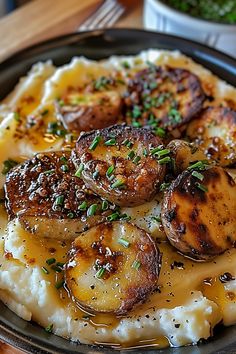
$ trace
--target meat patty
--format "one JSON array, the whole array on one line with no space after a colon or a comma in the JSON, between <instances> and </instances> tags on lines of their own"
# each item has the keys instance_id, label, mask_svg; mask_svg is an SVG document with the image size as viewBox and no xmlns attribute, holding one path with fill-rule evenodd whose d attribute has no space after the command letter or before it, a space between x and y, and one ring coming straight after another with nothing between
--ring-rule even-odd
<instances>
[{"instance_id":1,"label":"meat patty","mask_svg":"<svg viewBox=\"0 0 236 354\"><path fill-rule=\"evenodd\" d=\"M72 158L77 168L81 167L83 170L81 176L87 186L95 193L120 206L131 206L140 205L147 201L151 200L157 192L158 188L164 177L166 164L170 162L170 157L167 156L169 151L165 150L160 139L148 130L143 128L139 129L123 125L117 125L112 127L84 134L78 140L75 148L72 154Z\"/></svg>"}]
</instances>

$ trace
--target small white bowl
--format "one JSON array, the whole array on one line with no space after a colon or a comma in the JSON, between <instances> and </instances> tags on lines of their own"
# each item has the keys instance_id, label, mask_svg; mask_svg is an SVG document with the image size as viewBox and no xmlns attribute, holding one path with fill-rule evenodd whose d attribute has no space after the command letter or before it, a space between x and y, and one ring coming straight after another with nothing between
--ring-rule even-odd
<instances>
[{"instance_id":1,"label":"small white bowl","mask_svg":"<svg viewBox=\"0 0 236 354\"><path fill-rule=\"evenodd\" d=\"M236 25L216 23L196 18L184 13L178 11L158 0L144 0L144 28L169 33L195 40L216 48L232 56L236 57Z\"/></svg>"}]
</instances>

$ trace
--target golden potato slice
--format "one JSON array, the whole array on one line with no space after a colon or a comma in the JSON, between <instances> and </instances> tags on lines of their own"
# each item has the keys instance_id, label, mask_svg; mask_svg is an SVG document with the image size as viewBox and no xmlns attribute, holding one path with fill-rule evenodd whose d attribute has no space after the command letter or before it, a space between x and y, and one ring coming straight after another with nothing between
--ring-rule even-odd
<instances>
[{"instance_id":1,"label":"golden potato slice","mask_svg":"<svg viewBox=\"0 0 236 354\"><path fill-rule=\"evenodd\" d=\"M187 136L197 145L203 149L205 154L208 158L216 160L223 167L236 165L236 112L228 108L222 107L210 107L203 112L198 118L190 123L187 129Z\"/></svg>"},{"instance_id":2,"label":"golden potato slice","mask_svg":"<svg viewBox=\"0 0 236 354\"><path fill-rule=\"evenodd\" d=\"M159 149L163 150L160 139L146 129L139 129L122 125L117 125L112 127L82 135L78 140L72 155L73 160L77 168L83 166L82 177L86 185L94 192L110 201L120 206L131 206L140 205L152 199L156 193L158 188L164 177L165 173L165 161L168 162L170 158L164 155L158 160L154 152Z\"/></svg>"},{"instance_id":3,"label":"golden potato slice","mask_svg":"<svg viewBox=\"0 0 236 354\"><path fill-rule=\"evenodd\" d=\"M203 151L198 147L192 143L183 140L176 139L172 141L167 145L167 149L170 149L171 153L170 152L171 157L175 160L175 171L174 171L177 175L185 170L192 163L200 160L204 160L207 158L206 157Z\"/></svg>"},{"instance_id":4,"label":"golden potato slice","mask_svg":"<svg viewBox=\"0 0 236 354\"><path fill-rule=\"evenodd\" d=\"M65 266L65 274L67 287L75 301L81 306L89 310L97 312L112 312L118 315L124 315L133 308L133 306L145 301L150 293L157 288L157 283L161 265L161 256L155 243L149 235L145 231L130 223L126 222L115 222L111 223L104 223L94 227L77 237L73 244L68 256L68 260Z\"/></svg>"},{"instance_id":5,"label":"golden potato slice","mask_svg":"<svg viewBox=\"0 0 236 354\"><path fill-rule=\"evenodd\" d=\"M106 92L80 93L72 93L65 97L63 101L56 102L56 109L58 118L61 120L66 128L71 131L89 131L95 129L100 129L115 124L119 119L121 112L122 101L119 93L115 91L106 91Z\"/></svg>"},{"instance_id":6,"label":"golden potato slice","mask_svg":"<svg viewBox=\"0 0 236 354\"><path fill-rule=\"evenodd\" d=\"M70 152L54 152L52 153L44 153L38 154L33 158L14 168L7 174L5 186L6 204L7 211L11 219L18 217L23 226L28 230L42 237L49 237L61 239L75 238L78 232L81 232L94 225L105 220L107 214L111 212L107 205L106 210L102 211L102 200L86 188L82 180L76 176L76 170L70 158Z\"/></svg>"},{"instance_id":7,"label":"golden potato slice","mask_svg":"<svg viewBox=\"0 0 236 354\"><path fill-rule=\"evenodd\" d=\"M126 110L128 122L136 124L147 125L153 128L158 127L163 127L170 131L187 123L201 110L205 99L205 95L198 77L187 70L179 68L162 67L158 67L154 65L150 65L149 67L135 74L129 83L125 99Z\"/></svg>"},{"instance_id":8,"label":"golden potato slice","mask_svg":"<svg viewBox=\"0 0 236 354\"><path fill-rule=\"evenodd\" d=\"M162 206L161 217L165 232L171 244L184 254L196 259L203 260L207 260L222 253L226 250L233 246L236 240L236 184L227 172L220 167L213 167L204 171L188 170L179 175L176 180L172 183L169 189L165 194Z\"/></svg>"}]
</instances>

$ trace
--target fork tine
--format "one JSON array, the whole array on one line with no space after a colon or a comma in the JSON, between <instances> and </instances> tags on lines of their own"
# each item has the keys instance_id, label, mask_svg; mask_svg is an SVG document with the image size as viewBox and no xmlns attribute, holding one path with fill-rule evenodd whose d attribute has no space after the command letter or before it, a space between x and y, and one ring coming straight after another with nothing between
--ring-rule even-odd
<instances>
[{"instance_id":1,"label":"fork tine","mask_svg":"<svg viewBox=\"0 0 236 354\"><path fill-rule=\"evenodd\" d=\"M118 10L110 20L103 24L103 27L107 27L108 28L113 26L113 24L115 24L120 17L121 17L125 10L123 7L120 7Z\"/></svg>"},{"instance_id":2,"label":"fork tine","mask_svg":"<svg viewBox=\"0 0 236 354\"><path fill-rule=\"evenodd\" d=\"M95 13L91 16L83 23L79 26L78 30L87 30L96 27L97 23L106 16L109 11L111 11L116 4L116 0L105 0L104 2L98 10L94 12Z\"/></svg>"},{"instance_id":3,"label":"fork tine","mask_svg":"<svg viewBox=\"0 0 236 354\"><path fill-rule=\"evenodd\" d=\"M120 4L117 3L115 7L96 25L96 28L100 29L109 26L107 25L111 26L116 22L113 19L118 16L117 15L119 12L119 16L123 13L124 9L123 8Z\"/></svg>"}]
</instances>

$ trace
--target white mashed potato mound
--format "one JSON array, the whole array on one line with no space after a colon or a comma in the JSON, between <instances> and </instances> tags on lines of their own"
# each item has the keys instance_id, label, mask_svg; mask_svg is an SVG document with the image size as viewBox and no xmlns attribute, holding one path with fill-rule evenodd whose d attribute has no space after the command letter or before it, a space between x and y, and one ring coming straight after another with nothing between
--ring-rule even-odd
<instances>
[{"instance_id":1,"label":"white mashed potato mound","mask_svg":"<svg viewBox=\"0 0 236 354\"><path fill-rule=\"evenodd\" d=\"M31 252L25 239L34 237L22 231L19 222L10 222L6 230L6 216L3 212L4 216L0 218L0 299L13 311L19 316L28 321L34 320L44 327L52 325L53 333L72 340L90 344L108 343L115 343L125 346L130 346L156 338L157 342L167 338L170 344L175 347L191 344L195 344L202 338L206 339L211 336L214 326L221 321L226 325L230 325L236 322L236 279L221 285L221 296L224 300L217 302L216 298L202 281L212 271L212 277L216 277L227 271L236 277L236 251L228 252L224 255L219 257L219 261L210 264L208 269L201 264L192 266L192 261L186 260L187 276L184 270L175 270L175 274L179 276L172 288L162 294L154 294L147 303L130 312L126 317L116 319L112 325L96 326L82 316L74 317L74 306L62 301L52 279L42 272L42 261L44 246L40 245L35 242L34 246L37 251L34 262L30 263L29 259ZM145 66L146 61L188 69L200 77L205 91L210 91L216 98L215 103L230 100L235 101L236 89L219 79L209 71L177 51L165 51L152 49L142 52L136 56L122 57L114 56L109 59L98 62L89 60L84 57L72 59L71 63L56 69L50 62L36 64L26 77L22 79L13 91L2 103L0 107L0 170L2 170L4 161L9 158L26 157L32 157L37 151L51 151L60 150L62 140L50 141L43 145L30 142L27 137L16 142L14 137L17 127L14 113L22 100L30 92L35 97L34 101L24 108L27 114L37 114L41 111L49 108L51 117L54 113L53 101L63 94L63 90L70 85L79 85L87 80L92 75L96 77L109 74L114 68L122 70L122 62L126 61L137 70ZM161 239L165 238L158 224L151 216L160 212L160 201L153 201L140 207L130 208L123 208L122 211L132 216L133 222L151 233L153 237ZM170 264L176 260L170 253L163 260L163 267L160 282L161 287L168 280ZM165 302L165 294L171 297L171 289L179 300L175 302ZM0 189L3 187L5 176L0 175ZM190 282L191 274L194 279ZM185 294L181 300L181 293Z\"/></svg>"}]
</instances>

